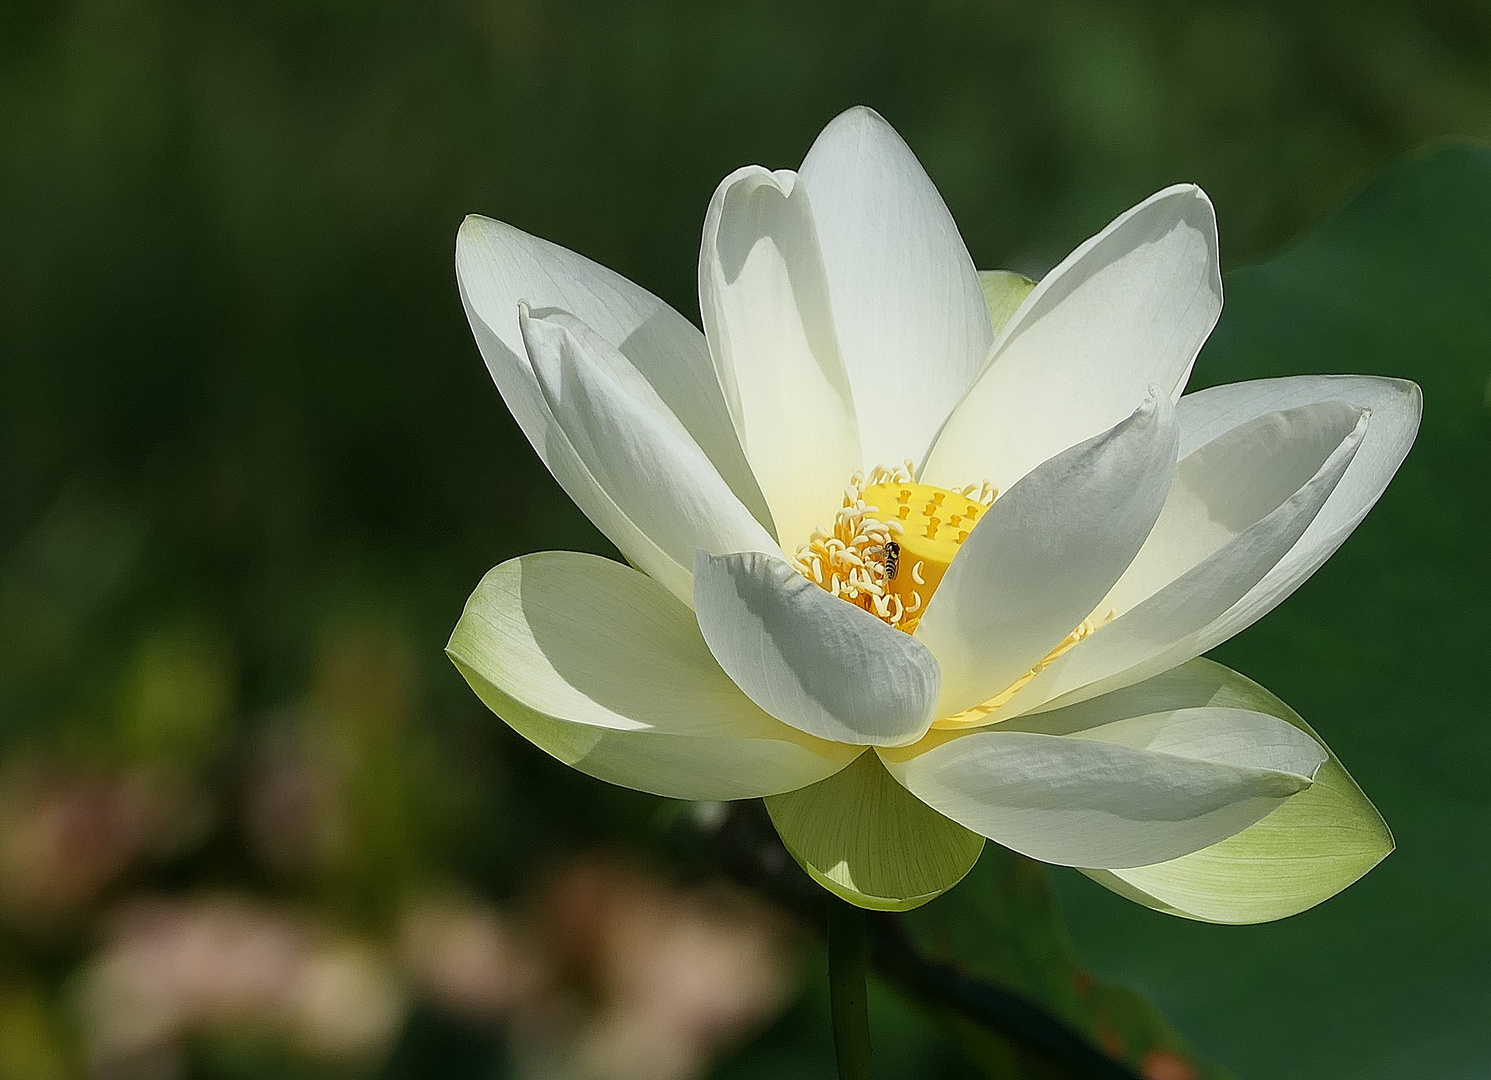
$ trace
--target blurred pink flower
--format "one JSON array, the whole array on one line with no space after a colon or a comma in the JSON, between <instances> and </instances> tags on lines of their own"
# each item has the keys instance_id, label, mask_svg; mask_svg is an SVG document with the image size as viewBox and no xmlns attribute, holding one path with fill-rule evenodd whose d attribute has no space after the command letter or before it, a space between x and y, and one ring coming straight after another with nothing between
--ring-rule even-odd
<instances>
[{"instance_id":1,"label":"blurred pink flower","mask_svg":"<svg viewBox=\"0 0 1491 1080\"><path fill-rule=\"evenodd\" d=\"M533 998L545 976L528 945L493 907L457 893L427 896L409 905L400 925L398 952L411 978L437 1003L453 1012L477 1020L494 1021L504 1018L516 1007Z\"/></svg>"},{"instance_id":2,"label":"blurred pink flower","mask_svg":"<svg viewBox=\"0 0 1491 1080\"><path fill-rule=\"evenodd\" d=\"M49 927L87 905L144 855L172 847L176 839L197 829L204 813L183 787L161 772L113 770L30 757L17 757L0 764L0 914L12 922L33 929Z\"/></svg>"},{"instance_id":3,"label":"blurred pink flower","mask_svg":"<svg viewBox=\"0 0 1491 1080\"><path fill-rule=\"evenodd\" d=\"M176 1044L187 1033L229 1027L246 1028L280 1036L313 1058L337 1061L375 1060L398 1032L406 1011L406 996L390 965L373 947L350 936L329 931L275 905L228 894L179 900L140 900L128 906L115 919L103 950L77 977L75 998L88 1055L95 1074L161 1076ZM135 1072L130 1063L150 1063Z\"/></svg>"},{"instance_id":4,"label":"blurred pink flower","mask_svg":"<svg viewBox=\"0 0 1491 1080\"><path fill-rule=\"evenodd\" d=\"M556 979L519 1014L515 1040L524 1072L597 1080L683 1080L701 1075L722 1051L776 1015L796 987L794 936L786 919L759 901L719 885L680 890L630 864L599 857L579 860L565 867L535 899L535 933L551 964Z\"/></svg>"}]
</instances>

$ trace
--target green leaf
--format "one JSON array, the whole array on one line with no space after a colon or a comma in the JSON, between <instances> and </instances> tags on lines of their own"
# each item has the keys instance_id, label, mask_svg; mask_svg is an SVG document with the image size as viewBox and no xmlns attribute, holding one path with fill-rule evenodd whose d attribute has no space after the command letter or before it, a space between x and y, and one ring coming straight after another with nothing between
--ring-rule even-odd
<instances>
[{"instance_id":1,"label":"green leaf","mask_svg":"<svg viewBox=\"0 0 1491 1080\"><path fill-rule=\"evenodd\" d=\"M1130 988L1096 979L1079 964L1053 896L1046 866L990 843L975 868L956 890L904 918L920 953L971 977L1005 988L1046 1009L1142 1076L1218 1080L1226 1074L1201 1060L1151 1003ZM962 1018L941 1015L936 1017L985 1076L1000 1080L1078 1078L1028 1046Z\"/></svg>"},{"instance_id":2,"label":"green leaf","mask_svg":"<svg viewBox=\"0 0 1491 1080\"><path fill-rule=\"evenodd\" d=\"M985 839L941 815L910 794L887 773L874 751L867 751L842 771L811 786L765 799L768 812L788 851L818 884L855 905L876 910L903 911L918 907L951 888L974 867Z\"/></svg>"},{"instance_id":3,"label":"green leaf","mask_svg":"<svg viewBox=\"0 0 1491 1080\"><path fill-rule=\"evenodd\" d=\"M990 314L994 331L997 335L1025 298L1035 288L1035 283L1017 272L1000 270L979 271L978 275Z\"/></svg>"},{"instance_id":4,"label":"green leaf","mask_svg":"<svg viewBox=\"0 0 1491 1080\"><path fill-rule=\"evenodd\" d=\"M1241 833L1201 851L1160 864L1116 871L1089 870L1083 873L1121 895L1161 911L1203 921L1223 923L1258 923L1291 916L1322 902L1358 880L1392 851L1393 839L1385 822L1333 753L1309 789L1287 799L1279 809ZM1175 684L1175 708L1212 706L1238 708L1277 716L1325 742L1284 702L1259 685L1215 662L1199 658L1160 678Z\"/></svg>"},{"instance_id":5,"label":"green leaf","mask_svg":"<svg viewBox=\"0 0 1491 1080\"><path fill-rule=\"evenodd\" d=\"M1486 704L1487 628L1491 620L1491 419L1485 400L1491 349L1491 146L1438 146L1394 163L1316 230L1272 262L1228 274L1225 312L1197 367L1196 386L1299 373L1356 372L1414 379L1424 388L1424 419L1418 442L1383 499L1339 552L1291 599L1214 655L1259 680L1311 719L1394 828L1398 850L1368 875L1332 900L1293 918L1260 926L1223 928L1159 917L1067 873L1059 878L1071 929L1084 959L1141 985L1203 1049L1247 1075L1273 1078L1458 1077L1482 1074L1491 1056L1482 1002L1491 953L1491 863L1484 858L1491 818L1486 779L1491 743Z\"/></svg>"}]
</instances>

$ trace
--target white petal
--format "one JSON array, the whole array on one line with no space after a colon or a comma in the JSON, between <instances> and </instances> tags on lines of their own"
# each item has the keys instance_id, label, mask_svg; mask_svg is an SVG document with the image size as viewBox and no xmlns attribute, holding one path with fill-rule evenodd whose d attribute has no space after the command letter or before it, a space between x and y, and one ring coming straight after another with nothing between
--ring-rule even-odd
<instances>
[{"instance_id":1,"label":"white petal","mask_svg":"<svg viewBox=\"0 0 1491 1080\"><path fill-rule=\"evenodd\" d=\"M1287 917L1318 904L1358 879L1393 850L1392 834L1383 820L1334 755L1315 774L1312 786L1248 829L1200 851L1164 863L1113 871L1085 871L1092 877L1122 895L1162 911L1211 922L1252 923ZM1073 720L1086 710L1118 718L1168 709L1222 706L1275 715L1320 741L1303 719L1278 698L1244 677L1212 661L1196 659L1150 680L1062 712Z\"/></svg>"},{"instance_id":2,"label":"white petal","mask_svg":"<svg viewBox=\"0 0 1491 1080\"><path fill-rule=\"evenodd\" d=\"M1036 287L1001 331L990 364L950 416L929 457L921 479L928 483L954 487L986 479L1003 491L1040 462L1120 421L1144 399L1151 384L1178 399L1198 352L1220 313L1222 299L1214 212L1204 192L1192 185L1182 185L1160 192L1123 215L1078 248Z\"/></svg>"},{"instance_id":3,"label":"white petal","mask_svg":"<svg viewBox=\"0 0 1491 1080\"><path fill-rule=\"evenodd\" d=\"M831 775L854 758L858 750L814 739L767 716L740 692L710 655L688 609L643 574L607 559L570 552L545 552L506 562L488 573L469 600L446 651L484 701L522 735L562 761L605 781L674 798L701 799L751 798L793 790Z\"/></svg>"},{"instance_id":4,"label":"white petal","mask_svg":"<svg viewBox=\"0 0 1491 1080\"><path fill-rule=\"evenodd\" d=\"M845 485L861 463L852 396L835 337L827 284L805 192L792 172L773 173L753 165L735 172L720 185L708 209L699 266L700 303L711 352L740 442L771 511L782 548L790 552L839 507Z\"/></svg>"},{"instance_id":5,"label":"white petal","mask_svg":"<svg viewBox=\"0 0 1491 1080\"><path fill-rule=\"evenodd\" d=\"M1176 414L1181 419L1183 448L1195 448L1277 409L1290 409L1332 401L1372 410L1363 438L1320 510L1284 555L1243 595L1223 611L1208 610L1206 621L1182 637L1176 623L1163 652L1154 652L1141 664L1125 670L1119 660L1083 673L1074 665L1089 662L1077 653L1103 636L1094 635L1027 686L1005 710L1005 714L1036 707L1043 701L1070 702L1144 678L1203 653L1247 627L1287 597L1335 551L1377 501L1413 443L1421 413L1421 392L1412 382L1365 376L1302 376L1221 386L1183 397ZM1322 467L1321 482L1334 467L1329 463ZM1295 505L1307 504L1311 496L1304 492Z\"/></svg>"},{"instance_id":6,"label":"white petal","mask_svg":"<svg viewBox=\"0 0 1491 1080\"><path fill-rule=\"evenodd\" d=\"M1035 719L928 740L929 748L880 751L890 773L937 811L981 834L1033 858L1057 864L1109 869L1150 864L1193 852L1243 830L1276 808L1283 799L1307 788L1327 753L1303 731L1274 717L1238 709L1198 707L1104 721L1090 709L1080 720L1054 712Z\"/></svg>"},{"instance_id":7,"label":"white petal","mask_svg":"<svg viewBox=\"0 0 1491 1080\"><path fill-rule=\"evenodd\" d=\"M836 597L801 576L779 557L750 553L714 556L700 551L695 562L695 608L701 633L721 666L751 699L776 718L816 737L860 745L899 745L916 741L929 729L940 681L936 662L924 646L862 609Z\"/></svg>"},{"instance_id":8,"label":"white petal","mask_svg":"<svg viewBox=\"0 0 1491 1080\"><path fill-rule=\"evenodd\" d=\"M1141 551L1105 602L1125 613L1236 539L1284 504L1308 484L1348 441L1354 453L1366 431L1366 410L1342 402L1326 402L1265 414L1226 432L1181 458L1163 512ZM1352 456L1347 454L1338 471L1343 474ZM1320 494L1321 505L1332 488Z\"/></svg>"},{"instance_id":9,"label":"white petal","mask_svg":"<svg viewBox=\"0 0 1491 1080\"><path fill-rule=\"evenodd\" d=\"M914 636L933 652L943 673L938 715L944 717L979 704L1013 684L1086 618L1134 558L1159 515L1175 465L1177 434L1170 399L1161 393L1109 431L1069 449L1037 468L999 498L971 533L932 598Z\"/></svg>"},{"instance_id":10,"label":"white petal","mask_svg":"<svg viewBox=\"0 0 1491 1080\"><path fill-rule=\"evenodd\" d=\"M1020 692L1004 711L1007 716L1053 700L1067 704L1148 678L1204 652L1197 636L1253 588L1290 551L1341 481L1371 428L1366 410L1340 402L1326 402L1266 415L1238 427L1189 455L1180 465L1165 510L1141 553L1098 610L1115 609L1120 615L1065 653Z\"/></svg>"},{"instance_id":11,"label":"white petal","mask_svg":"<svg viewBox=\"0 0 1491 1080\"><path fill-rule=\"evenodd\" d=\"M673 560L688 567L697 548L714 552L774 549L774 540L729 489L697 444L652 388L623 355L573 315L552 309L530 314L525 307L520 324L529 359L552 415L591 475L617 506Z\"/></svg>"},{"instance_id":12,"label":"white petal","mask_svg":"<svg viewBox=\"0 0 1491 1080\"><path fill-rule=\"evenodd\" d=\"M1369 376L1300 376L1218 386L1183 398L1177 412L1182 431L1182 446L1197 445L1262 413L1322 401L1340 401L1372 410L1370 424L1362 445L1322 510L1292 548L1251 591L1199 635L1197 655L1236 635L1285 599L1338 549L1380 497L1415 441L1422 410L1422 392L1413 382Z\"/></svg>"},{"instance_id":13,"label":"white petal","mask_svg":"<svg viewBox=\"0 0 1491 1080\"><path fill-rule=\"evenodd\" d=\"M862 106L841 114L823 130L801 166L800 177L807 190L827 272L838 338L858 413L863 462L867 465L896 465L909 458L919 462L940 426L981 369L993 337L987 308L972 260L940 195L906 143L878 114Z\"/></svg>"},{"instance_id":14,"label":"white petal","mask_svg":"<svg viewBox=\"0 0 1491 1080\"><path fill-rule=\"evenodd\" d=\"M529 438L560 485L592 522L611 540L630 563L657 581L687 606L692 604L692 569L666 552L625 514L590 472L545 404L539 426Z\"/></svg>"},{"instance_id":15,"label":"white petal","mask_svg":"<svg viewBox=\"0 0 1491 1080\"><path fill-rule=\"evenodd\" d=\"M473 216L464 220L457 241L456 268L463 304L482 355L506 405L538 454L578 506L633 563L664 582L683 599L691 598L690 567L672 560L610 500L590 474L553 421L526 356L518 321L518 303L525 302L534 308L557 307L577 315L628 358L708 455L722 476L758 520L769 525L770 517L734 434L703 335L677 312L637 285L579 255L497 221Z\"/></svg>"}]
</instances>

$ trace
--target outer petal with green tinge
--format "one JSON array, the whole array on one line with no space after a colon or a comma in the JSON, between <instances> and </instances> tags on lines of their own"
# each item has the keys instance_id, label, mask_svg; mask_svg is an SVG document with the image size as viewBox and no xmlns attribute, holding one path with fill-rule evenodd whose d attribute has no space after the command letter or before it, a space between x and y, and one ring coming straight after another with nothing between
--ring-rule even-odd
<instances>
[{"instance_id":1,"label":"outer petal with green tinge","mask_svg":"<svg viewBox=\"0 0 1491 1080\"><path fill-rule=\"evenodd\" d=\"M490 571L472 595L446 650L481 699L523 736L562 761L602 780L669 797L716 800L757 797L811 784L845 766L859 750L817 739L772 719L749 700L721 670L702 639L691 612L660 585L635 569L595 556L569 552L546 552L511 560Z\"/></svg>"},{"instance_id":2,"label":"outer petal with green tinge","mask_svg":"<svg viewBox=\"0 0 1491 1080\"><path fill-rule=\"evenodd\" d=\"M1159 910L1203 921L1238 924L1270 921L1296 914L1324 901L1358 880L1393 850L1393 839L1385 822L1333 753L1317 773L1313 785L1249 828L1209 848L1166 862L1132 869L1083 872L1119 894ZM1198 659L1136 686L1106 696L1111 704L1131 708L1218 706L1241 708L1272 714L1314 735L1312 730L1289 706L1254 682L1212 661Z\"/></svg>"},{"instance_id":3,"label":"outer petal with green tinge","mask_svg":"<svg viewBox=\"0 0 1491 1080\"><path fill-rule=\"evenodd\" d=\"M767 809L788 850L813 878L830 891L859 906L879 910L910 910L940 895L964 877L976 862L985 840L933 810L890 777L872 750L839 773L807 788L766 799Z\"/></svg>"}]
</instances>

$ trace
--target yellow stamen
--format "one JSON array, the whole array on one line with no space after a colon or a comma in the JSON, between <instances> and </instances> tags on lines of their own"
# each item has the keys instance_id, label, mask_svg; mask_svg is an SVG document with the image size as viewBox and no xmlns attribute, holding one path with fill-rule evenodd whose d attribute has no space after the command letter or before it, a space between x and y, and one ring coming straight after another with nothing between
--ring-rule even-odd
<instances>
[{"instance_id":1,"label":"yellow stamen","mask_svg":"<svg viewBox=\"0 0 1491 1080\"><path fill-rule=\"evenodd\" d=\"M857 472L845 490L843 504L835 516L831 527L818 526L807 543L799 548L792 564L802 575L838 597L855 604L892 625L901 626L905 612L905 598L890 592L888 582L897 566L891 554L905 529L901 522L882 519L878 506L867 503L863 495L870 486L891 482L911 482L910 462L905 467L893 470L878 466L868 477Z\"/></svg>"},{"instance_id":2,"label":"yellow stamen","mask_svg":"<svg viewBox=\"0 0 1491 1080\"><path fill-rule=\"evenodd\" d=\"M953 729L980 725L988 716L1007 703L1021 690L1047 667L1085 638L1114 619L1117 613L1111 609L1099 618L1089 617L1033 667L1010 686L989 700L957 714L934 721L933 728Z\"/></svg>"}]
</instances>

